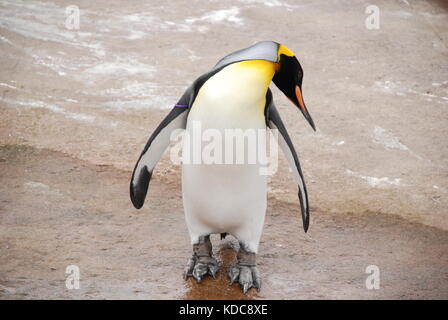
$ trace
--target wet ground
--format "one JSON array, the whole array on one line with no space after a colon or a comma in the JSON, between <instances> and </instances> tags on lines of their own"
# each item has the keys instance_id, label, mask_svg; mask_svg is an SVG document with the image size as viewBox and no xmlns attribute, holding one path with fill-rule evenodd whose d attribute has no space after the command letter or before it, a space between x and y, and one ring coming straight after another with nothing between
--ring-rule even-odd
<instances>
[{"instance_id":1,"label":"wet ground","mask_svg":"<svg viewBox=\"0 0 448 320\"><path fill-rule=\"evenodd\" d=\"M144 1L77 1L81 14L79 31L65 28L67 1L4 1L0 1L0 297L4 299L21 298L192 298L272 298L276 299L341 298L448 298L448 221L447 217L448 101L448 13L445 1L410 1L378 2L381 20L380 30L368 30L365 26L367 1L313 1L243 0L200 2L171 1L167 3ZM231 237L221 242L217 235L212 240L222 265L218 280L207 279L199 285L190 280L184 283L181 274L191 250L183 216L180 185L180 168L172 165L166 155L156 169L145 208L137 212L127 198L130 172L147 138L192 80L210 68L223 55L261 40L277 40L295 51L305 71L303 95L318 128L315 134L300 115L275 87L273 95L300 155L310 196L312 221L308 234L303 233L295 187L283 156L277 173L270 178L268 214L258 260L264 282L262 291L244 297L237 286L227 286L226 267L233 261L236 242ZM72 264L81 267L81 289L65 289L65 267ZM365 284L369 264L380 267L380 290L367 290Z\"/></svg>"},{"instance_id":2,"label":"wet ground","mask_svg":"<svg viewBox=\"0 0 448 320\"><path fill-rule=\"evenodd\" d=\"M217 235L211 239L221 267L217 281L209 278L198 284L190 279L186 283L182 277L183 268L191 252L181 205L181 193L178 174L172 173L162 178L156 177L151 189L147 211L136 211L122 194L128 189L129 172L121 171L109 166L96 166L57 152L26 147L9 146L0 148L1 175L2 241L0 249L0 293L3 298L23 298L150 299L173 298L198 299L329 299L448 298L447 255L448 232L410 222L398 217L368 212L329 214L313 206L313 226L307 235L303 233L297 205L271 197L258 260L264 283L262 292L253 291L245 297L237 285L229 286L226 274L230 264L234 262L236 241L230 237L221 241ZM81 268L80 290L67 290L65 284L65 267L73 264ZM380 268L380 290L366 289L366 268L371 264Z\"/></svg>"}]
</instances>

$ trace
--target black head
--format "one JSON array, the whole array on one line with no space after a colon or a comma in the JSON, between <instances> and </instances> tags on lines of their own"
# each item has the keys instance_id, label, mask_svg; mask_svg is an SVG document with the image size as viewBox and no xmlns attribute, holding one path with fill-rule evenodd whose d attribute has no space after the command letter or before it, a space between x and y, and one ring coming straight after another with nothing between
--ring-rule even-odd
<instances>
[{"instance_id":1,"label":"black head","mask_svg":"<svg viewBox=\"0 0 448 320\"><path fill-rule=\"evenodd\" d=\"M289 49L282 45L279 45L278 54L278 68L273 78L273 81L278 88L299 108L313 129L316 130L314 123L309 113L303 100L302 91L303 70L297 58Z\"/></svg>"}]
</instances>

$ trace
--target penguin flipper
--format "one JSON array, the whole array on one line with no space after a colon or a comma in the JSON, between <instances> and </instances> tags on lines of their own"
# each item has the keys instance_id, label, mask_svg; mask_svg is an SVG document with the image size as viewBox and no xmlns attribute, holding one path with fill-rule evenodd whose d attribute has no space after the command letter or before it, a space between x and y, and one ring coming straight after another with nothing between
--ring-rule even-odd
<instances>
[{"instance_id":1,"label":"penguin flipper","mask_svg":"<svg viewBox=\"0 0 448 320\"><path fill-rule=\"evenodd\" d=\"M276 129L279 131L278 142L286 157L294 173L295 178L299 188L298 196L300 201L304 232L307 232L309 225L310 219L308 198L307 191L301 168L300 163L293 144L285 127L279 113L274 104L272 98L272 93L268 89L267 100L267 104L265 112L266 120L267 124L270 129Z\"/></svg>"},{"instance_id":2,"label":"penguin flipper","mask_svg":"<svg viewBox=\"0 0 448 320\"><path fill-rule=\"evenodd\" d=\"M163 155L170 143L171 134L177 129L185 129L189 108L184 105L176 105L166 117L162 121L150 137L137 162L134 168L130 184L130 197L133 204L136 209L139 209L143 206L147 192L149 183L155 166Z\"/></svg>"},{"instance_id":3,"label":"penguin flipper","mask_svg":"<svg viewBox=\"0 0 448 320\"><path fill-rule=\"evenodd\" d=\"M177 129L185 129L189 111L202 85L211 77L224 67L214 69L202 75L191 84L184 93L178 102L171 111L159 125L155 131L150 137L135 166L130 183L130 197L133 204L136 209L140 209L144 203L152 173L155 166L162 156L167 147L169 146L171 133Z\"/></svg>"}]
</instances>

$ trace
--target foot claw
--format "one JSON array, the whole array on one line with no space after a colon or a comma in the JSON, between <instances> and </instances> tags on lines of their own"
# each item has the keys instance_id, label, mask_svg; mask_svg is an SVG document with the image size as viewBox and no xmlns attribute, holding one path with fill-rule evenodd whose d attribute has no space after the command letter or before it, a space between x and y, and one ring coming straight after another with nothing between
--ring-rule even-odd
<instances>
[{"instance_id":1,"label":"foot claw","mask_svg":"<svg viewBox=\"0 0 448 320\"><path fill-rule=\"evenodd\" d=\"M232 284L239 278L240 270L236 265L232 266L231 266L229 270L230 285Z\"/></svg>"},{"instance_id":2,"label":"foot claw","mask_svg":"<svg viewBox=\"0 0 448 320\"><path fill-rule=\"evenodd\" d=\"M184 273L184 277L185 281L189 276L191 276L196 279L199 284L208 273L211 276L216 280L216 275L219 269L217 261L212 257L199 257L193 256L188 261L186 269Z\"/></svg>"},{"instance_id":3,"label":"foot claw","mask_svg":"<svg viewBox=\"0 0 448 320\"><path fill-rule=\"evenodd\" d=\"M216 275L219 268L217 264L209 264L208 267L208 273L215 279L216 279Z\"/></svg>"},{"instance_id":4,"label":"foot claw","mask_svg":"<svg viewBox=\"0 0 448 320\"><path fill-rule=\"evenodd\" d=\"M238 280L238 282L242 287L243 293L246 294L250 288L254 287L259 290L261 287L261 279L260 274L256 266L248 266L236 264L230 267L229 272L230 284L232 284Z\"/></svg>"},{"instance_id":5,"label":"foot claw","mask_svg":"<svg viewBox=\"0 0 448 320\"><path fill-rule=\"evenodd\" d=\"M244 283L243 288L243 293L246 294L248 290L252 287L252 284L250 283Z\"/></svg>"},{"instance_id":6,"label":"foot claw","mask_svg":"<svg viewBox=\"0 0 448 320\"><path fill-rule=\"evenodd\" d=\"M207 264L202 262L199 259L199 261L194 267L192 275L196 279L199 284L207 273L208 271L208 266Z\"/></svg>"},{"instance_id":7,"label":"foot claw","mask_svg":"<svg viewBox=\"0 0 448 320\"><path fill-rule=\"evenodd\" d=\"M253 280L253 286L259 290L261 289L261 277L260 273L256 267L251 267L252 274Z\"/></svg>"},{"instance_id":8,"label":"foot claw","mask_svg":"<svg viewBox=\"0 0 448 320\"><path fill-rule=\"evenodd\" d=\"M240 274L239 278L239 282L240 284L243 288L243 291L246 295L246 293L253 285L252 272L250 268L250 267L245 266L241 266Z\"/></svg>"},{"instance_id":9,"label":"foot claw","mask_svg":"<svg viewBox=\"0 0 448 320\"><path fill-rule=\"evenodd\" d=\"M187 266L185 267L184 274L184 280L185 280L190 276L192 276L192 273L196 262L196 258L194 256L188 259Z\"/></svg>"}]
</instances>

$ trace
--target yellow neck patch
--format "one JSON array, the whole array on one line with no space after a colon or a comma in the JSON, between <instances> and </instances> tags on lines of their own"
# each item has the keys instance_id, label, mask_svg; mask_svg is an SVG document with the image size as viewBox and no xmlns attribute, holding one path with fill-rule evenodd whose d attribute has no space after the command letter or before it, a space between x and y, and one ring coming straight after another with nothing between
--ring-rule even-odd
<instances>
[{"instance_id":1,"label":"yellow neck patch","mask_svg":"<svg viewBox=\"0 0 448 320\"><path fill-rule=\"evenodd\" d=\"M260 76L264 83L263 88L267 89L279 65L276 63L264 60L248 60L242 61L237 63L239 68L252 69L254 75Z\"/></svg>"}]
</instances>

